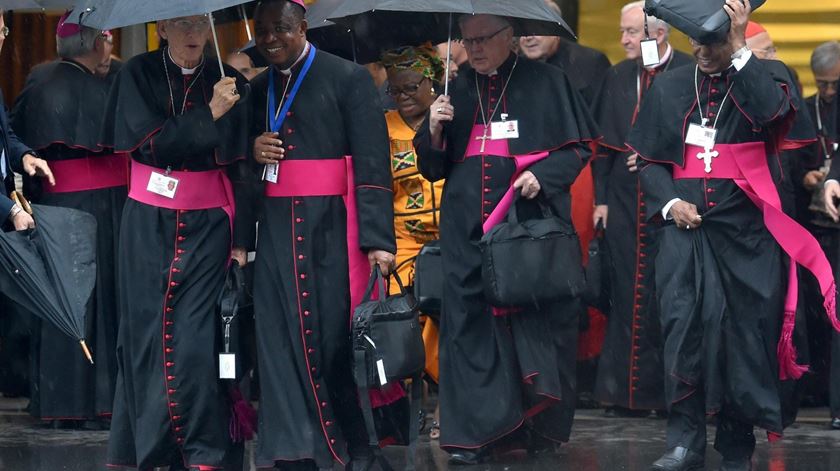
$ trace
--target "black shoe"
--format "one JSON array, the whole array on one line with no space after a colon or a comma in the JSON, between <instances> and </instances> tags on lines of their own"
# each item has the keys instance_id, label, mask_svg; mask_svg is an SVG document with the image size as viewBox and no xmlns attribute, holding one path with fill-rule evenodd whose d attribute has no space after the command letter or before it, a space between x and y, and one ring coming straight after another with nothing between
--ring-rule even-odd
<instances>
[{"instance_id":1,"label":"black shoe","mask_svg":"<svg viewBox=\"0 0 840 471\"><path fill-rule=\"evenodd\" d=\"M559 451L561 444L548 439L540 435L533 431L530 431L527 440L527 451L529 455L534 456L550 455L559 453Z\"/></svg>"},{"instance_id":2,"label":"black shoe","mask_svg":"<svg viewBox=\"0 0 840 471\"><path fill-rule=\"evenodd\" d=\"M704 458L705 457L682 446L678 446L671 449L651 465L650 471L685 471L702 470L704 467Z\"/></svg>"},{"instance_id":3,"label":"black shoe","mask_svg":"<svg viewBox=\"0 0 840 471\"><path fill-rule=\"evenodd\" d=\"M743 459L737 459L733 460L727 459L723 459L719 468L719 471L752 471L751 458L745 458Z\"/></svg>"},{"instance_id":4,"label":"black shoe","mask_svg":"<svg viewBox=\"0 0 840 471\"><path fill-rule=\"evenodd\" d=\"M455 466L459 466L476 465L484 462L489 459L489 449L483 447L475 450L461 449L450 452L449 464Z\"/></svg>"},{"instance_id":5,"label":"black shoe","mask_svg":"<svg viewBox=\"0 0 840 471\"><path fill-rule=\"evenodd\" d=\"M832 418L830 425L830 428L834 430L840 430L840 418L834 417L836 418Z\"/></svg>"}]
</instances>

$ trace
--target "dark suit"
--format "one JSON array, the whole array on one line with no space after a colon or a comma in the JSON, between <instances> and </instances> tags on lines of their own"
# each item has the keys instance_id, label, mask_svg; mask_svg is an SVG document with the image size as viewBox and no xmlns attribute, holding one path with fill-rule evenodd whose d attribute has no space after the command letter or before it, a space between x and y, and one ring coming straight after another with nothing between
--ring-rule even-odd
<instances>
[{"instance_id":1,"label":"dark suit","mask_svg":"<svg viewBox=\"0 0 840 471\"><path fill-rule=\"evenodd\" d=\"M0 197L0 219L6 219L2 216L8 215L13 205L12 200L7 197L15 188L14 177L12 171L22 172L22 159L25 154L32 153L32 150L21 142L11 128L7 114L5 104L0 90L0 144L5 152L6 160L5 178L3 182L5 186L5 191Z\"/></svg>"}]
</instances>

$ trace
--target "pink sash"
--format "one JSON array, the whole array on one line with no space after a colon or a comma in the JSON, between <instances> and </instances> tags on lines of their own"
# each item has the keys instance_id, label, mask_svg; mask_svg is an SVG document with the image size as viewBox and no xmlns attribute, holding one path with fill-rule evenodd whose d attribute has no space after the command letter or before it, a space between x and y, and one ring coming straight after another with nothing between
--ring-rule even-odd
<instances>
[{"instance_id":1,"label":"pink sash","mask_svg":"<svg viewBox=\"0 0 840 471\"><path fill-rule=\"evenodd\" d=\"M836 316L836 287L832 269L816 239L805 229L783 212L778 194L767 164L765 147L762 141L738 144L717 144L714 149L718 154L712 161L710 174L705 172L705 163L696 156L704 149L687 144L685 151L685 163L683 168L673 167L674 179L732 179L739 187L763 213L765 226L777 242L791 259L788 288L785 299L783 328L777 351L781 379L797 379L808 369L807 365L797 365L796 360L796 351L792 340L798 296L797 264L804 266L817 278L822 292L827 316L835 330L840 331L840 323Z\"/></svg>"},{"instance_id":2,"label":"pink sash","mask_svg":"<svg viewBox=\"0 0 840 471\"><path fill-rule=\"evenodd\" d=\"M49 166L55 178L56 185L52 186L45 182L42 186L44 193L68 193L128 186L128 154L121 153L111 155L91 156L77 159L49 161Z\"/></svg>"},{"instance_id":3,"label":"pink sash","mask_svg":"<svg viewBox=\"0 0 840 471\"><path fill-rule=\"evenodd\" d=\"M366 253L359 247L359 232L355 190L355 182L351 155L336 159L304 160L284 160L279 163L277 183L265 182L265 195L269 197L292 197L343 196L347 213L347 245L351 308L349 314L350 319L355 309L362 301L371 272L370 263ZM386 390L369 390L372 407L376 408L390 404L406 395L398 383L392 383Z\"/></svg>"},{"instance_id":4,"label":"pink sash","mask_svg":"<svg viewBox=\"0 0 840 471\"><path fill-rule=\"evenodd\" d=\"M200 210L216 208L222 209L227 215L230 222L231 240L233 236L233 224L235 213L235 203L232 185L224 170L220 169L196 172L186 171L172 171L167 175L178 180L177 190L174 198L168 198L146 190L147 186L153 172L164 174L165 170L145 165L132 159L131 164L131 174L128 197L142 203L157 207L174 210Z\"/></svg>"}]
</instances>

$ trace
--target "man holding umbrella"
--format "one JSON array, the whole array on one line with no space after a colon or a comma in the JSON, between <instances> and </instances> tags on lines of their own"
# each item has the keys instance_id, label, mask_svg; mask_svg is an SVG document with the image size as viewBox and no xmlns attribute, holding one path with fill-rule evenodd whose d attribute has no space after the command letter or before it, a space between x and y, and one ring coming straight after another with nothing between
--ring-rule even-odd
<instances>
[{"instance_id":1,"label":"man holding umbrella","mask_svg":"<svg viewBox=\"0 0 840 471\"><path fill-rule=\"evenodd\" d=\"M231 401L220 377L219 350L220 324L215 307L231 257L245 265L245 250L254 232L239 224L240 218L249 222L249 204L234 204L244 193L240 170L247 151L247 107L239 102L238 84L245 84L240 75L227 66L223 71L203 54L211 32L211 21L205 14L158 21L158 30L168 46L136 57L125 63L111 91L106 112L103 142L117 152L131 152L129 193L123 214L119 245L118 290L120 320L117 349L118 372L108 456L110 466L146 469L168 465L172 469L241 469L241 449L231 441Z\"/></svg>"},{"instance_id":2,"label":"man holding umbrella","mask_svg":"<svg viewBox=\"0 0 840 471\"><path fill-rule=\"evenodd\" d=\"M571 225L569 188L591 155L589 143L598 136L584 101L561 69L512 54L513 27L509 18L480 14L463 16L458 20L472 70L460 74L451 86L451 96L440 96L415 139L421 173L432 182L446 177L441 216L441 246L445 279L440 334L440 368L441 446L451 453L452 464L474 464L488 459L494 446L522 437L532 452L550 451L569 438L574 413L576 348L579 306L577 300L526 308L508 315L497 315L482 293L480 239L490 217L507 212L511 201L504 197L511 186L526 199L545 198L561 219ZM520 165L525 156L544 152L545 158L528 166Z\"/></svg>"},{"instance_id":3,"label":"man holding umbrella","mask_svg":"<svg viewBox=\"0 0 840 471\"><path fill-rule=\"evenodd\" d=\"M266 167L255 271L254 304L261 392L257 466L271 467L281 463L281 469L332 469L334 462L364 469L368 458L367 437L351 370L350 317L360 283L363 290L373 264L378 264L385 274L390 270L396 249L393 222L393 199L387 128L376 87L366 69L317 49L307 41L304 0L267 0L258 4L255 15L257 47L272 65L251 82L253 92L254 158ZM380 398L379 406L400 399L399 390Z\"/></svg>"}]
</instances>

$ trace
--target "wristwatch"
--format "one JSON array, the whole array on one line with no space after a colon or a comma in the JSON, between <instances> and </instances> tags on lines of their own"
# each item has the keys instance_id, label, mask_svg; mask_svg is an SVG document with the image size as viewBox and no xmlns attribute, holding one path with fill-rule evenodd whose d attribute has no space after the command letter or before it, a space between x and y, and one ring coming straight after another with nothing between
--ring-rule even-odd
<instances>
[{"instance_id":1,"label":"wristwatch","mask_svg":"<svg viewBox=\"0 0 840 471\"><path fill-rule=\"evenodd\" d=\"M744 46L736 51L731 55L731 59L733 60L737 60L742 58L746 53L750 51L750 49L748 46Z\"/></svg>"}]
</instances>

